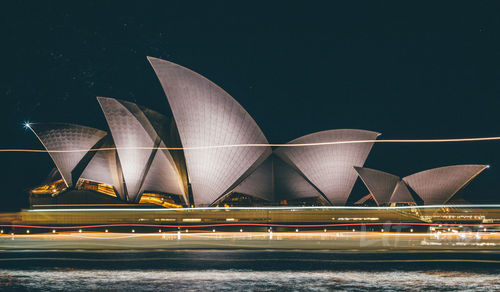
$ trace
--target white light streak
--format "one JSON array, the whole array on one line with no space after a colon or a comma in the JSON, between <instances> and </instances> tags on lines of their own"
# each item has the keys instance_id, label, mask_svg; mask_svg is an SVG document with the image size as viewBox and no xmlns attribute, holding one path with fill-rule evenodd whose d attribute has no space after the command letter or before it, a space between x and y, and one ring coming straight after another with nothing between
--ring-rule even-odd
<instances>
[{"instance_id":1,"label":"white light streak","mask_svg":"<svg viewBox=\"0 0 500 292\"><path fill-rule=\"evenodd\" d=\"M199 150L223 148L246 147L302 147L319 146L332 145L347 144L370 143L445 143L468 142L491 141L496 141L500 140L500 136L494 137L459 138L441 139L398 139L376 140L364 140L342 141L311 143L285 144L239 144L217 145L212 145L192 147L112 147L93 149L56 150L30 149L17 149L13 148L7 149L0 149L0 152L26 152L45 153L49 152L54 153L82 152L95 151L133 150L147 150L149 151L153 149L162 150Z\"/></svg>"},{"instance_id":2,"label":"white light streak","mask_svg":"<svg viewBox=\"0 0 500 292\"><path fill-rule=\"evenodd\" d=\"M466 204L462 205L434 205L412 206L396 206L392 207L388 206L377 207L369 206L315 206L293 207L286 206L264 207L207 207L185 208L176 208L172 209L166 208L123 208L117 209L107 208L91 209L79 208L57 209L25 209L22 211L31 212L122 212L135 211L150 212L154 211L169 212L178 212L184 210L192 211L201 210L285 210L296 211L312 209L323 210L327 209L338 210L364 210L368 209L375 210L421 209L444 208L500 208L500 204Z\"/></svg>"}]
</instances>

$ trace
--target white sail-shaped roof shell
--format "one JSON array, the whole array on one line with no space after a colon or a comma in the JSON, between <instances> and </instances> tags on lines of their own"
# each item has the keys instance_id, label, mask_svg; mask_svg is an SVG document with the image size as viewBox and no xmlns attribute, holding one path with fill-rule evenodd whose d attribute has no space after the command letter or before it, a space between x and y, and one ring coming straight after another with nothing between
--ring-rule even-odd
<instances>
[{"instance_id":1,"label":"white sail-shaped roof shell","mask_svg":"<svg viewBox=\"0 0 500 292\"><path fill-rule=\"evenodd\" d=\"M378 205L388 204L390 201L396 187L396 186L401 179L397 176L381 171L367 168L355 167L355 169L358 173L361 179L368 189L373 196L375 200Z\"/></svg>"},{"instance_id":2,"label":"white sail-shaped roof shell","mask_svg":"<svg viewBox=\"0 0 500 292\"><path fill-rule=\"evenodd\" d=\"M277 158L274 161L274 167L275 177L274 181L275 191L275 195L278 200L292 200L308 198L323 197L301 174L286 163Z\"/></svg>"},{"instance_id":3,"label":"white sail-shaped roof shell","mask_svg":"<svg viewBox=\"0 0 500 292\"><path fill-rule=\"evenodd\" d=\"M107 150L101 150L97 151L93 157L89 162L86 167L80 178L113 186L118 195L122 200L126 200L126 196L124 191L122 174L119 163L117 159L117 155L116 150L112 149ZM112 145L106 145L105 148L113 148Z\"/></svg>"},{"instance_id":4,"label":"white sail-shaped roof shell","mask_svg":"<svg viewBox=\"0 0 500 292\"><path fill-rule=\"evenodd\" d=\"M222 89L204 77L186 68L167 61L149 57L150 62L154 69L161 83L175 119L185 154L188 175L196 205L209 205L231 190L248 175L250 170L263 161L271 152L270 147L225 147L229 145L254 144L268 144L267 140L257 124L241 105ZM214 146L224 146L219 148L209 148Z\"/></svg>"},{"instance_id":5,"label":"white sail-shaped roof shell","mask_svg":"<svg viewBox=\"0 0 500 292\"><path fill-rule=\"evenodd\" d=\"M39 139L50 155L67 186L71 187L78 178L72 178L72 172L77 165L88 152L93 147L108 134L105 131L78 125L62 123L33 123L29 127ZM66 151L64 152L56 152L58 151Z\"/></svg>"},{"instance_id":6,"label":"white sail-shaped roof shell","mask_svg":"<svg viewBox=\"0 0 500 292\"><path fill-rule=\"evenodd\" d=\"M185 165L183 152L178 149L183 146L178 141L178 134L172 119L165 116L151 109L140 107L144 115L140 115L141 119L145 117L148 119L142 122L148 132L153 139L160 138L160 143L158 151L155 156L142 188L145 191L153 191L164 192L169 189L168 193L175 194L176 185L180 183L182 190L182 198L188 206L188 194ZM167 147L175 148L177 150L169 150ZM132 104L129 101L124 104ZM175 175L171 174L174 170Z\"/></svg>"},{"instance_id":7,"label":"white sail-shaped roof shell","mask_svg":"<svg viewBox=\"0 0 500 292\"><path fill-rule=\"evenodd\" d=\"M321 197L322 195L296 170L276 156L272 155L263 163L239 185L234 190L234 192L242 193L264 199L269 201L284 200L292 200L308 198Z\"/></svg>"},{"instance_id":8,"label":"white sail-shaped roof shell","mask_svg":"<svg viewBox=\"0 0 500 292\"><path fill-rule=\"evenodd\" d=\"M234 190L234 192L242 193L260 198L269 201L274 201L273 172L273 163L272 158L268 158L251 174L237 186Z\"/></svg>"},{"instance_id":9,"label":"white sail-shaped roof shell","mask_svg":"<svg viewBox=\"0 0 500 292\"><path fill-rule=\"evenodd\" d=\"M365 142L361 143L353 143L322 145L287 147L281 147L276 150L277 155L290 162L306 176L308 180L312 183L327 197L329 201L335 205L345 205L356 180L358 175L353 167L355 166L362 167L373 145L373 142ZM376 139L379 133L365 130L355 130L348 129L344 130L331 130L314 133L295 139L287 144L321 143L355 141L371 141Z\"/></svg>"},{"instance_id":10,"label":"white sail-shaped roof shell","mask_svg":"<svg viewBox=\"0 0 500 292\"><path fill-rule=\"evenodd\" d=\"M401 180L400 180L395 187L392 195L390 201L390 203L415 203L415 201L408 188L405 182Z\"/></svg>"},{"instance_id":11,"label":"white sail-shaped roof shell","mask_svg":"<svg viewBox=\"0 0 500 292\"><path fill-rule=\"evenodd\" d=\"M116 99L100 97L98 99L107 121L116 147L126 188L128 200L132 202L137 202L142 191L146 190L162 192L178 195L184 195L181 181L171 158L166 156L166 151L158 151L153 148L166 147L157 134L140 107L133 103L122 101ZM148 178L149 171L151 173Z\"/></svg>"},{"instance_id":12,"label":"white sail-shaped roof shell","mask_svg":"<svg viewBox=\"0 0 500 292\"><path fill-rule=\"evenodd\" d=\"M411 187L423 201L425 205L442 204L447 202L451 197L471 180L489 166L485 165L454 165L426 170L403 178L403 181Z\"/></svg>"},{"instance_id":13,"label":"white sail-shaped roof shell","mask_svg":"<svg viewBox=\"0 0 500 292\"><path fill-rule=\"evenodd\" d=\"M187 204L187 199L186 195L183 191L182 182L174 167L174 163L164 151L158 150L156 153L149 170L146 176L140 192L149 191L167 193L181 196L182 200Z\"/></svg>"}]
</instances>

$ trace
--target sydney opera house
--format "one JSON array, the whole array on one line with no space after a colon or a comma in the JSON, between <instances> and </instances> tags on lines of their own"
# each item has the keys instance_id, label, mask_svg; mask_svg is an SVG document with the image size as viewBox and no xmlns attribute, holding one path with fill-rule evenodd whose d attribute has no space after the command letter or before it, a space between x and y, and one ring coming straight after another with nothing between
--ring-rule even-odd
<instances>
[{"instance_id":1,"label":"sydney opera house","mask_svg":"<svg viewBox=\"0 0 500 292\"><path fill-rule=\"evenodd\" d=\"M81 125L57 123L34 123L28 125L48 152L56 167L50 178L43 185L30 190L31 206L68 205L149 205L169 208L193 206L225 206L325 205L342 206L348 204L369 204L381 206L414 205L433 205L446 203L463 187L485 169L488 165L455 165L426 170L404 177L364 167L365 162L379 133L365 130L335 129L308 134L278 146L271 146L262 131L246 110L225 91L201 75L174 63L150 57L149 60L163 88L173 116L169 117L131 102L107 97L97 97L107 123L107 129L96 129ZM349 197L358 178L366 185L367 195L360 200L353 200Z\"/></svg>"}]
</instances>

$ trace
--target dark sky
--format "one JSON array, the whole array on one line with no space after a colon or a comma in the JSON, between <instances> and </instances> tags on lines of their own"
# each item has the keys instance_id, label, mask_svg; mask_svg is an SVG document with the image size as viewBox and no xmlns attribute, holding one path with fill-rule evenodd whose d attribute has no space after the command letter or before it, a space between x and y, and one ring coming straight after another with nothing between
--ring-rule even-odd
<instances>
[{"instance_id":1,"label":"dark sky","mask_svg":"<svg viewBox=\"0 0 500 292\"><path fill-rule=\"evenodd\" d=\"M374 130L382 133L381 139L442 138L500 136L500 1L393 1L226 1L135 1L134 5L121 1L9 1L0 3L0 83L2 148L42 148L33 134L23 128L23 122L69 122L107 129L95 96L106 96L129 100L169 115L168 104L158 81L146 59L148 55L173 61L206 76L230 93L255 119L271 142L282 143L314 131L345 128ZM465 163L482 163L492 165L463 191L463 196L478 202L500 202L500 141L455 144L376 144L365 165L402 176L433 167ZM53 166L48 154L24 154L2 153L0 157L2 165L2 207L19 205L25 198L24 190L41 182ZM358 184L353 195L358 196L368 192Z\"/></svg>"}]
</instances>

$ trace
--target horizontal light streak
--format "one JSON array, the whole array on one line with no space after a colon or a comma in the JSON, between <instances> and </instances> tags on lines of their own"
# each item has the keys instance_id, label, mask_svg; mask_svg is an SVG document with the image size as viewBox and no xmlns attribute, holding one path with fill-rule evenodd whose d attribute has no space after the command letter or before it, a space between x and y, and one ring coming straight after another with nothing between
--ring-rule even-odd
<instances>
[{"instance_id":1,"label":"horizontal light streak","mask_svg":"<svg viewBox=\"0 0 500 292\"><path fill-rule=\"evenodd\" d=\"M350 223L328 224L284 224L262 223L224 223L210 224L188 225L179 225L143 224L136 224L132 223L128 224L102 224L92 225L70 226L43 226L39 225L5 224L0 224L0 227L11 228L25 228L66 230L69 229L81 229L111 227L137 227L186 228L186 227L193 228L207 228L232 226L251 227L273 227L308 228L318 228L356 226L421 226L450 227L493 227L500 226L500 223L488 224L460 224L451 223L447 224L441 223L442 224L432 223L410 223L396 222L392 223L388 222L382 222L378 223Z\"/></svg>"},{"instance_id":2,"label":"horizontal light streak","mask_svg":"<svg viewBox=\"0 0 500 292\"><path fill-rule=\"evenodd\" d=\"M248 147L301 147L318 146L333 145L348 144L371 143L444 143L467 142L492 141L496 141L500 140L500 136L495 137L460 138L442 139L399 139L377 140L363 140L341 141L311 143L271 144L239 144L217 145L186 147L110 147L94 149L53 150L31 149L18 149L14 148L8 149L0 149L0 152L23 152L46 153L48 152L53 153L68 153L77 152L100 151L129 150L151 150L155 149L160 150L199 150L223 148Z\"/></svg>"},{"instance_id":3,"label":"horizontal light streak","mask_svg":"<svg viewBox=\"0 0 500 292\"><path fill-rule=\"evenodd\" d=\"M297 211L304 210L318 209L322 210L326 209L339 210L366 210L364 209L373 210L386 210L409 209L421 209L444 208L500 208L500 204L463 204L461 205L434 205L412 206L377 207L367 206L315 206L293 207L286 206L264 207L206 207L184 208L104 208L98 208L94 209L84 208L54 209L28 209L23 211L32 212L110 212L133 211L140 211L149 212L153 211L172 212L193 211L202 210L278 210L284 211L291 210Z\"/></svg>"},{"instance_id":4,"label":"horizontal light streak","mask_svg":"<svg viewBox=\"0 0 500 292\"><path fill-rule=\"evenodd\" d=\"M185 222L200 222L203 220L200 218L183 218L182 221Z\"/></svg>"},{"instance_id":5,"label":"horizontal light streak","mask_svg":"<svg viewBox=\"0 0 500 292\"><path fill-rule=\"evenodd\" d=\"M392 237L435 237L436 233L417 233L387 232L372 231L356 232L345 230L341 231L335 230L331 230L327 233L321 232L312 232L308 231L292 232L287 231L283 232L275 232L272 234L281 239L286 238L316 238L321 239L326 238L349 239L353 239L357 237L371 237L375 236ZM55 235L49 234L15 234L16 237L33 238L58 238L71 237L85 239L112 239L143 238L153 237L154 238L171 239L178 238L179 232L167 232L158 233L139 233L115 232L111 234L104 234L101 232L75 233L67 232ZM223 231L214 233L213 232L203 233L205 232L180 233L182 238L199 239L241 239L270 238L270 232L257 232L253 231L239 232L226 232ZM477 232L463 232L459 233L441 233L439 237L455 237L464 235L468 238L475 236ZM487 238L500 236L500 234L496 233L494 234L482 234Z\"/></svg>"}]
</instances>

